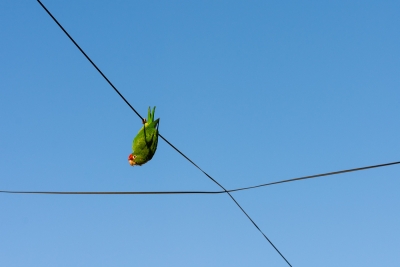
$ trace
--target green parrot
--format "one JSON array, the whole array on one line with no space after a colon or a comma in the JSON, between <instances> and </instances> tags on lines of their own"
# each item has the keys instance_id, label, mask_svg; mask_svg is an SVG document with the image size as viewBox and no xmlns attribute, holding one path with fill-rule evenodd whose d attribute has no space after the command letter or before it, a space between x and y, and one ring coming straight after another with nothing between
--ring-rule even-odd
<instances>
[{"instance_id":1,"label":"green parrot","mask_svg":"<svg viewBox=\"0 0 400 267\"><path fill-rule=\"evenodd\" d=\"M143 127L139 131L135 138L134 138L132 147L133 153L128 156L128 161L131 166L135 166L136 165L140 166L146 163L151 160L155 153L157 148L158 140L158 134L159 118L156 120L154 120L155 106L151 112L150 106L148 109L148 116L147 121L143 118Z\"/></svg>"}]
</instances>

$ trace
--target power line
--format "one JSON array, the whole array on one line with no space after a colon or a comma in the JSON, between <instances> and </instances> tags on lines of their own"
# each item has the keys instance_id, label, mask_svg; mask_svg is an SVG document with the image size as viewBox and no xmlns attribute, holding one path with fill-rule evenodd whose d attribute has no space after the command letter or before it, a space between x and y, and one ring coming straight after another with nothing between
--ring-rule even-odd
<instances>
[{"instance_id":1,"label":"power line","mask_svg":"<svg viewBox=\"0 0 400 267\"><path fill-rule=\"evenodd\" d=\"M49 194L72 195L161 195L184 194L219 194L226 193L226 191L113 191L100 191L96 192L92 191L14 191L0 190L0 193L21 194ZM303 180L308 179L329 176L351 172L366 170L368 169L384 167L392 165L400 164L400 161L396 162L381 164L349 169L338 171L319 174L289 179L274 182L253 186L227 190L228 193L234 192L248 190L256 188L274 185L284 183Z\"/></svg>"},{"instance_id":2,"label":"power line","mask_svg":"<svg viewBox=\"0 0 400 267\"><path fill-rule=\"evenodd\" d=\"M153 191L155 192L149 191L142 191L144 192L136 191L97 191L99 192L91 191L14 191L0 190L0 193L19 194L48 194L55 195L53 194L60 195L161 195L184 194L218 194L225 193L225 191Z\"/></svg>"},{"instance_id":3,"label":"power line","mask_svg":"<svg viewBox=\"0 0 400 267\"><path fill-rule=\"evenodd\" d=\"M63 27L49 11L42 3L38 0L39 3L42 7L61 29L75 45L80 51L95 68L109 84L115 91L124 101L136 114L137 116L143 120L143 118L133 107L117 89L111 82L103 73L97 66L81 48L69 34Z\"/></svg>"},{"instance_id":4,"label":"power line","mask_svg":"<svg viewBox=\"0 0 400 267\"><path fill-rule=\"evenodd\" d=\"M209 175L197 165L178 149L174 146L168 141L160 134L158 135L180 154L190 162L210 179L226 192L229 196L253 224L273 247L286 262L289 266L293 267L284 256L263 232L244 210L228 191L219 183L213 178ZM81 52L89 61L103 77L112 87L116 92L133 111L143 120L143 119L137 111L130 104L116 88L109 80L94 63L80 47L62 26L56 19L49 11L41 2L40 0L37 0L43 8L51 17L62 30L69 38Z\"/></svg>"},{"instance_id":5,"label":"power line","mask_svg":"<svg viewBox=\"0 0 400 267\"><path fill-rule=\"evenodd\" d=\"M256 228L264 237L277 252L285 261L288 265L292 267L292 266L289 262L279 250L259 227L252 219L236 200L231 194L229 191L228 191L219 183L212 177L196 164L189 158L183 153L173 145L170 142L160 135L158 135L174 149L191 163L204 174L221 188L224 190L239 208L246 216Z\"/></svg>"},{"instance_id":6,"label":"power line","mask_svg":"<svg viewBox=\"0 0 400 267\"><path fill-rule=\"evenodd\" d=\"M231 192L235 192L239 191L252 189L267 186L284 183L302 180L321 177L326 176L328 176L340 174L352 172L359 171L376 168L384 167L392 165L400 164L400 160L396 162L386 163L383 164L373 165L362 167L338 171L319 174L295 178L268 183L254 186L246 187L230 190L227 191Z\"/></svg>"},{"instance_id":7,"label":"power line","mask_svg":"<svg viewBox=\"0 0 400 267\"><path fill-rule=\"evenodd\" d=\"M355 169L310 176L303 177L280 181L271 183L231 190L227 190L219 183L202 169L183 153L173 145L165 138L160 133L159 135L161 138L186 159L216 184L225 191L215 191L211 192L201 191L181 191L159 192L66 192L24 191L0 191L0 193L13 193L36 194L210 194L227 193L229 196L259 231L287 263L290 267L291 265L278 249L274 245L245 211L230 193L235 191L246 190L270 185L288 182L325 176L347 172L367 169L372 168L377 168L372 166ZM124 97L118 90L89 57L62 26L43 4L38 0L39 3L50 16L81 52L102 76L131 109L135 112L137 116L143 120L143 118ZM391 165L400 163L400 162L383 164L378 167Z\"/></svg>"}]
</instances>

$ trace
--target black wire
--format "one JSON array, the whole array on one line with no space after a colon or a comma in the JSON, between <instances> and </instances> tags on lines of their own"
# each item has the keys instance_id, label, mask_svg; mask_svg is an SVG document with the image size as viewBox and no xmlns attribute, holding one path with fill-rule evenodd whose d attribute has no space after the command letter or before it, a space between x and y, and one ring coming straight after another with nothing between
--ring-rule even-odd
<instances>
[{"instance_id":1,"label":"black wire","mask_svg":"<svg viewBox=\"0 0 400 267\"><path fill-rule=\"evenodd\" d=\"M184 154L174 146L161 135L159 133L159 136L184 157L207 176L210 179L226 192L235 203L242 211L253 224L262 234L273 247L281 256L285 260L289 266L293 267L282 254L261 230L257 225L244 210L228 191L219 183L213 178L204 171ZM63 31L81 52L89 61L103 77L112 87L125 102L143 121L143 118L130 104L115 87L94 63L80 47L56 19L42 3L38 0L37 0L43 8Z\"/></svg>"},{"instance_id":2,"label":"black wire","mask_svg":"<svg viewBox=\"0 0 400 267\"><path fill-rule=\"evenodd\" d=\"M393 162L389 163L374 165L369 166L350 169L338 171L319 174L295 178L268 183L254 186L246 187L230 190L227 191L229 192L234 192L251 189L267 186L284 183L302 180L320 177L327 176L335 175L345 173L358 171L388 166L393 165L400 164L400 161L396 161L398 162Z\"/></svg>"},{"instance_id":3,"label":"black wire","mask_svg":"<svg viewBox=\"0 0 400 267\"><path fill-rule=\"evenodd\" d=\"M143 118L133 107L124 97L111 82L103 73L97 66L87 55L75 41L69 34L56 19L42 3L38 0L39 3L43 8L51 17L62 30L69 38L81 52L96 69L110 85L116 92L125 102L136 114L140 118L143 120Z\"/></svg>"},{"instance_id":4,"label":"black wire","mask_svg":"<svg viewBox=\"0 0 400 267\"><path fill-rule=\"evenodd\" d=\"M153 191L155 192L147 191L140 192L138 191L113 191L115 192L109 191L97 191L99 192L91 191L16 191L0 190L0 193L19 194L49 194L72 195L161 195L184 194L218 194L225 193L225 191Z\"/></svg>"},{"instance_id":5,"label":"black wire","mask_svg":"<svg viewBox=\"0 0 400 267\"><path fill-rule=\"evenodd\" d=\"M35 194L208 194L227 193L229 196L247 217L273 247L287 263L290 266L292 266L282 254L245 211L230 193L236 191L245 190L282 183L325 176L338 174L342 173L386 166L400 163L400 162L397 162L366 167L323 174L308 176L259 185L231 190L227 190L219 183L196 164L195 163L160 134L158 135L180 154L210 179L225 191L205 192L207 191L182 191L160 192L52 192L16 191L0 191L0 193L12 193ZM89 61L110 85L115 91L136 114L140 118L143 120L143 118L124 97L111 82L81 48L43 4L38 0L39 3L42 7L51 17L62 30Z\"/></svg>"},{"instance_id":6,"label":"black wire","mask_svg":"<svg viewBox=\"0 0 400 267\"><path fill-rule=\"evenodd\" d=\"M196 164L189 158L183 153L162 136L158 135L174 149L185 158L190 162L204 174L226 192L229 196L240 209L260 232L265 238L279 254L286 262L288 265L292 267L292 266L288 261L278 249L272 242L264 233L258 226L245 211L232 195L219 183L207 173Z\"/></svg>"},{"instance_id":7,"label":"black wire","mask_svg":"<svg viewBox=\"0 0 400 267\"><path fill-rule=\"evenodd\" d=\"M215 194L228 193L246 190L267 186L290 182L297 181L314 178L335 175L345 173L358 171L388 166L393 165L400 164L400 161L396 162L368 166L350 169L332 172L306 176L284 180L253 186L234 189L223 191L127 191L123 192L119 191L111 192L113 191L101 191L97 192L91 191L30 191L14 191L0 190L0 193L27 194L57 194L80 195L89 195L93 194L102 195L153 195L155 194L160 195L183 194Z\"/></svg>"},{"instance_id":8,"label":"black wire","mask_svg":"<svg viewBox=\"0 0 400 267\"><path fill-rule=\"evenodd\" d=\"M185 158L216 184L225 191L206 192L200 191L161 192L39 192L17 191L0 191L0 193L27 193L58 194L206 194L227 193L229 196L247 217L281 256L290 267L291 265L278 249L274 245L245 211L230 193L236 191L245 190L282 183L325 176L338 174L342 173L362 170L392 165L400 163L398 162L384 164L353 169L316 175L308 176L286 180L265 184L243 188L236 189L227 191L224 187L202 169L160 134L159 135L160 137ZM91 59L87 55L74 40L42 3L38 0L39 3L50 16L82 53L117 93L132 110L143 120L143 117L136 111L111 82L101 71Z\"/></svg>"},{"instance_id":9,"label":"black wire","mask_svg":"<svg viewBox=\"0 0 400 267\"><path fill-rule=\"evenodd\" d=\"M273 247L281 256L285 260L289 266L293 267L284 256L263 232L233 197L224 187L213 178L209 175L190 159L160 134L158 135L180 154L190 162L210 179L226 192L229 196L247 217ZM82 53L96 69L111 86L132 110L143 120L143 118L130 104L116 88L87 55L80 47L56 19L42 3L38 0L37 0L43 8L51 17L62 30Z\"/></svg>"}]
</instances>

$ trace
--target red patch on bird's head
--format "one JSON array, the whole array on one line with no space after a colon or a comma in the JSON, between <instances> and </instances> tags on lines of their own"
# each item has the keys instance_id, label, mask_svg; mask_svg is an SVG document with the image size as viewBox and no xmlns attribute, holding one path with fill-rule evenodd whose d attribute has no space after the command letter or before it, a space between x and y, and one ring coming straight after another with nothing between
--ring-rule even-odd
<instances>
[{"instance_id":1,"label":"red patch on bird's head","mask_svg":"<svg viewBox=\"0 0 400 267\"><path fill-rule=\"evenodd\" d=\"M132 166L134 166L136 164L134 160L136 158L132 155L134 154L129 154L128 159L129 164Z\"/></svg>"}]
</instances>

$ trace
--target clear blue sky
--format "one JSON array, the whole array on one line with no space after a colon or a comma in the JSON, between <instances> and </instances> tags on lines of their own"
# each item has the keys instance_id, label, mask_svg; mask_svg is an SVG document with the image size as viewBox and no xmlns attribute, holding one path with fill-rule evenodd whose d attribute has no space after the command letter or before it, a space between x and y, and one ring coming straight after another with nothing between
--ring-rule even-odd
<instances>
[{"instance_id":1,"label":"clear blue sky","mask_svg":"<svg viewBox=\"0 0 400 267\"><path fill-rule=\"evenodd\" d=\"M136 109L144 116L148 106L157 106L156 117L160 117L160 132L228 189L301 176L400 160L400 89L400 1L62 1L43 0L46 6ZM142 167L129 167L127 160L133 139L142 123L67 38L36 1L1 1L0 6L0 82L0 190L115 191L218 190L217 186L161 140L154 159ZM288 266L226 195L128 196L72 196L0 194L0 266ZM378 169L291 183L235 193L235 197L294 266L400 266L400 248L400 165Z\"/></svg>"}]
</instances>

